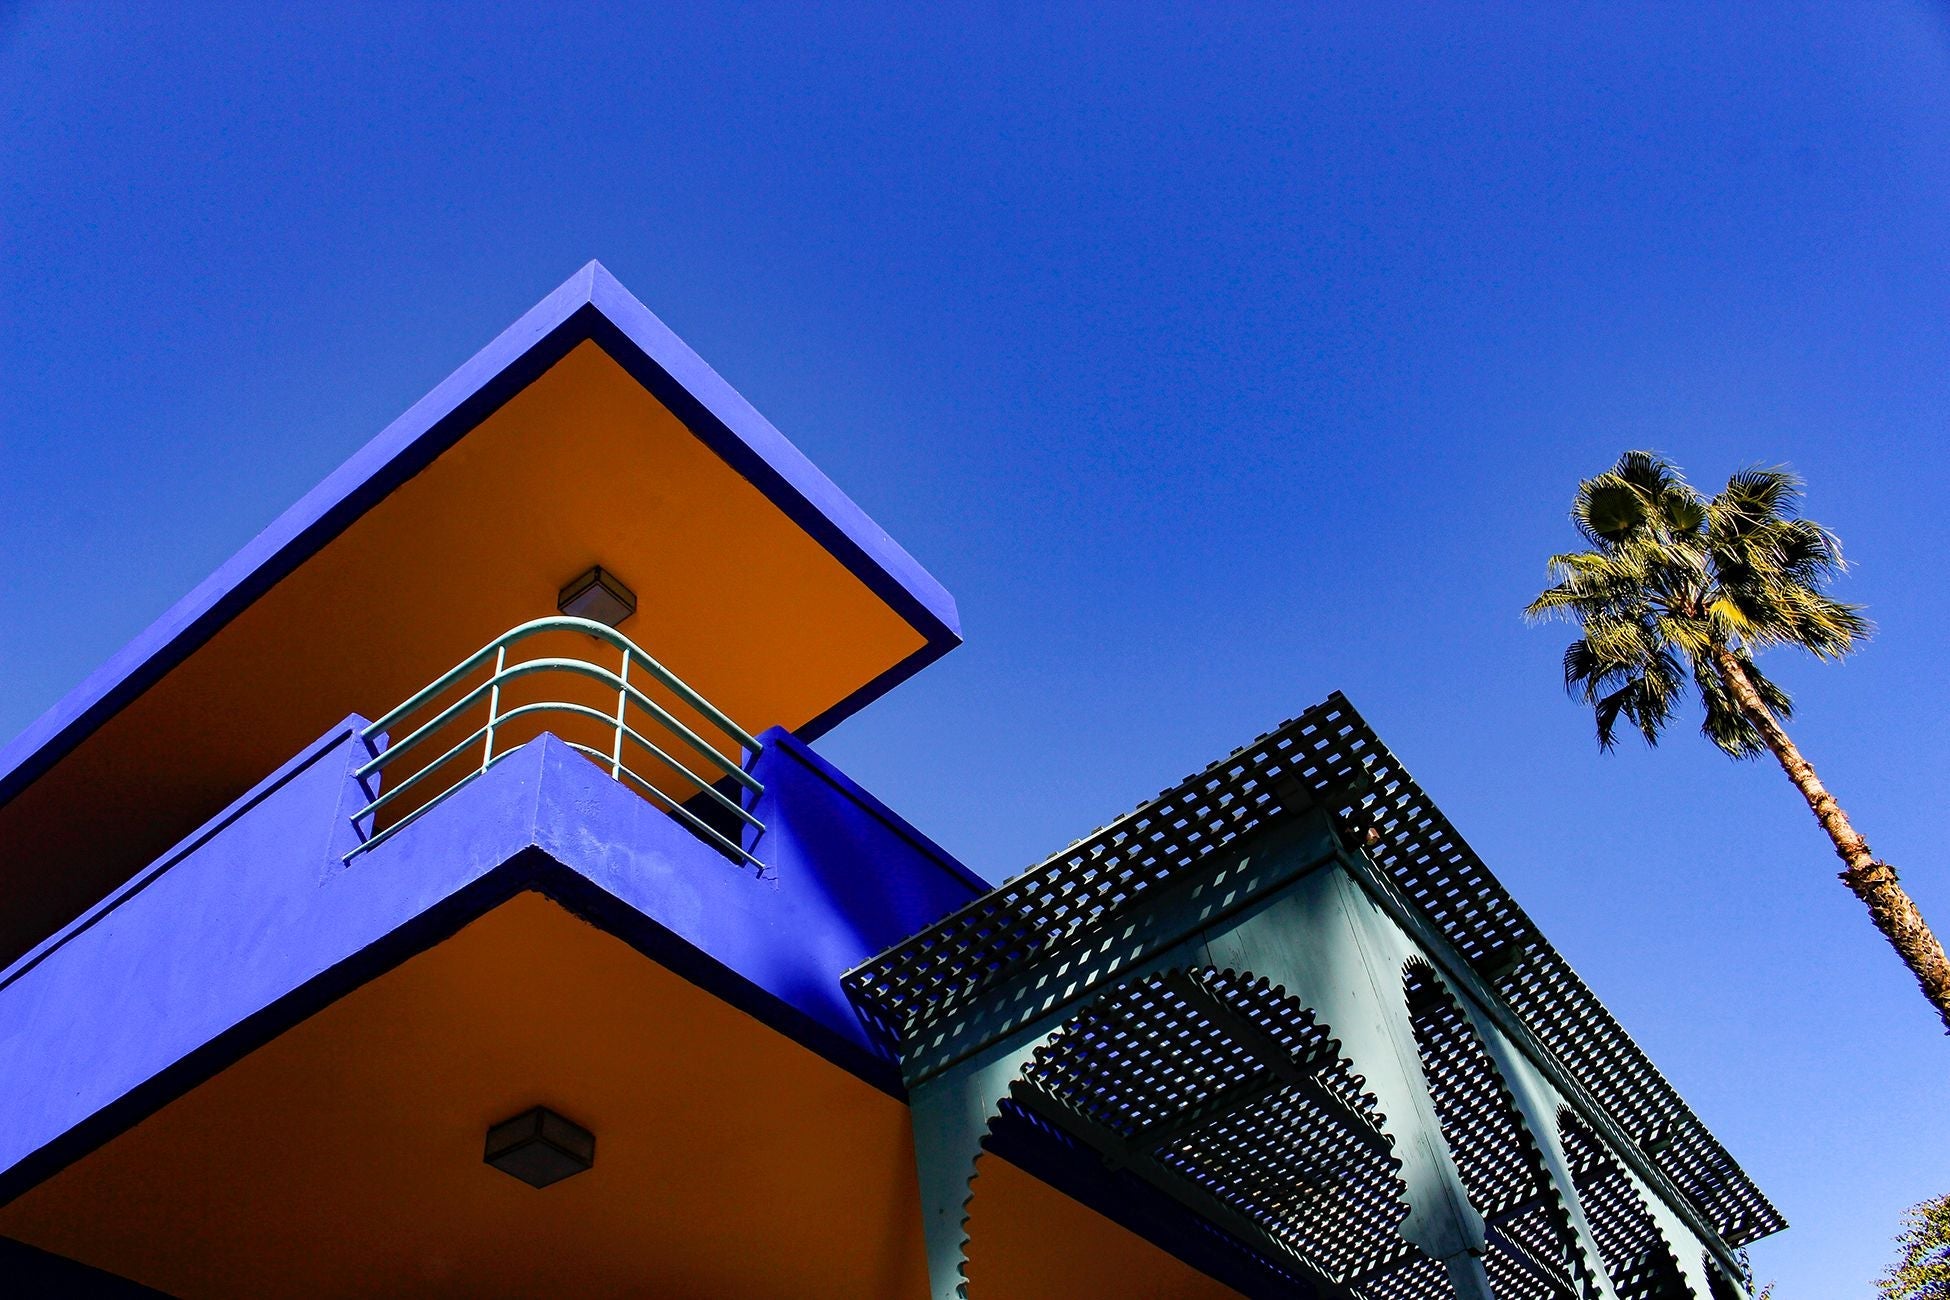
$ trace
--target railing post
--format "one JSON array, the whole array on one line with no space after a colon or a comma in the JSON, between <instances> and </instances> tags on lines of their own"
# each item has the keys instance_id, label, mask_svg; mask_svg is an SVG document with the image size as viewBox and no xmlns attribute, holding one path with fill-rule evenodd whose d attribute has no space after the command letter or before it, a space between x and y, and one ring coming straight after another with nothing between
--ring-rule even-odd
<instances>
[{"instance_id":1,"label":"railing post","mask_svg":"<svg viewBox=\"0 0 1950 1300\"><path fill-rule=\"evenodd\" d=\"M505 642L497 647L494 674L491 680L489 703L489 712L485 733L483 762L481 771L485 772L492 763L495 725L498 715L498 707L502 674L505 666L506 646Z\"/></svg>"},{"instance_id":2,"label":"railing post","mask_svg":"<svg viewBox=\"0 0 1950 1300\"><path fill-rule=\"evenodd\" d=\"M631 655L628 649L623 649L619 675L620 683L612 761L612 778L620 780L623 768L622 758L626 728L626 717L629 694L628 677L630 667Z\"/></svg>"}]
</instances>

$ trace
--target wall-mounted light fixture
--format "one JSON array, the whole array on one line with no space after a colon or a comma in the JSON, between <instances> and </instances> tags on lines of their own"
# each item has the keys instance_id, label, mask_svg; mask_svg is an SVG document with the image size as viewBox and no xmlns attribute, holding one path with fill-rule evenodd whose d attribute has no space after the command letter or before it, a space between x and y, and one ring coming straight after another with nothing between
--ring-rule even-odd
<instances>
[{"instance_id":1,"label":"wall-mounted light fixture","mask_svg":"<svg viewBox=\"0 0 1950 1300\"><path fill-rule=\"evenodd\" d=\"M615 628L635 612L637 603L635 593L612 574L598 565L579 575L561 590L558 596L558 610L563 614L590 619Z\"/></svg>"},{"instance_id":2,"label":"wall-mounted light fixture","mask_svg":"<svg viewBox=\"0 0 1950 1300\"><path fill-rule=\"evenodd\" d=\"M590 1168L593 1164L595 1139L594 1134L546 1107L538 1106L488 1128L483 1161L538 1189Z\"/></svg>"}]
</instances>

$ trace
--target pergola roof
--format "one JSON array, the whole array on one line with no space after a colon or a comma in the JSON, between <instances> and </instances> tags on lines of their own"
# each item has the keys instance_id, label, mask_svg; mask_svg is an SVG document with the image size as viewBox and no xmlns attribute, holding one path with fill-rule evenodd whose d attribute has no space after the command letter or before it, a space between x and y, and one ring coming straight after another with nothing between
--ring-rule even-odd
<instances>
[{"instance_id":1,"label":"pergola roof","mask_svg":"<svg viewBox=\"0 0 1950 1300\"><path fill-rule=\"evenodd\" d=\"M1335 695L992 891L848 975L848 986L864 1016L893 1041L978 1000L982 992L1054 950L1104 928L1139 899L1198 870L1215 853L1303 811L1325 807L1366 838L1365 853L1415 913L1452 946L1591 1102L1730 1244L1737 1247L1784 1228L1785 1221L1341 694Z\"/></svg>"}]
</instances>

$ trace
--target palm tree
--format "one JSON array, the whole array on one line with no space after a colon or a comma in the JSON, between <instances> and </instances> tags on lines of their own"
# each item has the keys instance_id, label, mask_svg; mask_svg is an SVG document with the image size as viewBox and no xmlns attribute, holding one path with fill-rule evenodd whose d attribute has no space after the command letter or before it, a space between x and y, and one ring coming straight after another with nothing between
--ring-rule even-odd
<instances>
[{"instance_id":1,"label":"palm tree","mask_svg":"<svg viewBox=\"0 0 1950 1300\"><path fill-rule=\"evenodd\" d=\"M1757 668L1758 651L1793 645L1824 659L1840 659L1873 631L1859 608L1830 598L1822 588L1845 567L1836 536L1798 514L1802 482L1784 468L1752 468L1732 475L1723 491L1708 500L1687 483L1678 469L1657 453L1630 451L1612 469L1581 483L1570 516L1591 549L1550 558L1554 583L1525 609L1529 619L1561 618L1579 624L1583 635L1567 649L1563 662L1566 690L1594 709L1599 745L1611 750L1623 720L1654 745L1681 702L1689 678L1704 707L1703 734L1735 759L1771 752L1803 797L1846 866L1840 877L1864 904L1950 1030L1950 962L1890 865L1877 859L1780 723L1793 712L1789 696Z\"/></svg>"}]
</instances>

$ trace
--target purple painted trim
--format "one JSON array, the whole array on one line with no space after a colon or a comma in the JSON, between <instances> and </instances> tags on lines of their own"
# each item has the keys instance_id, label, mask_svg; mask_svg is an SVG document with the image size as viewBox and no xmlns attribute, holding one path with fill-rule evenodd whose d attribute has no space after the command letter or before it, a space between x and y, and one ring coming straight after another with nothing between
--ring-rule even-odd
<instances>
[{"instance_id":1,"label":"purple painted trim","mask_svg":"<svg viewBox=\"0 0 1950 1300\"><path fill-rule=\"evenodd\" d=\"M660 921L643 913L632 900L620 898L575 868L561 864L544 850L536 849L529 859L527 886L573 914L630 945L641 954L889 1096L905 1103L908 1097L896 1063L886 1054L866 1048L799 1006L750 979Z\"/></svg>"},{"instance_id":2,"label":"purple painted trim","mask_svg":"<svg viewBox=\"0 0 1950 1300\"><path fill-rule=\"evenodd\" d=\"M595 341L680 417L695 434L779 506L923 635L924 647L800 731L815 737L961 642L954 600L928 573L601 265L593 260L449 376L0 751L0 804L4 804L206 641L251 603L586 339Z\"/></svg>"},{"instance_id":3,"label":"purple painted trim","mask_svg":"<svg viewBox=\"0 0 1950 1300\"><path fill-rule=\"evenodd\" d=\"M927 646L868 687L828 713L833 721L801 727L801 734L815 736L961 641L958 610L946 590L760 413L598 263L591 263L591 300L600 316L591 337L707 444L765 494L925 637Z\"/></svg>"}]
</instances>

